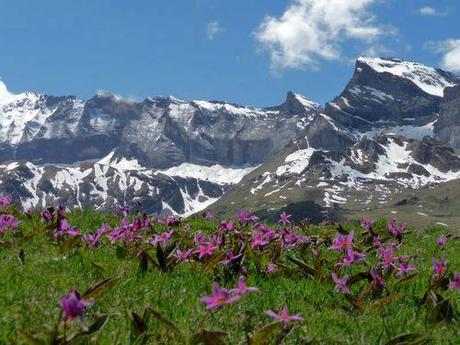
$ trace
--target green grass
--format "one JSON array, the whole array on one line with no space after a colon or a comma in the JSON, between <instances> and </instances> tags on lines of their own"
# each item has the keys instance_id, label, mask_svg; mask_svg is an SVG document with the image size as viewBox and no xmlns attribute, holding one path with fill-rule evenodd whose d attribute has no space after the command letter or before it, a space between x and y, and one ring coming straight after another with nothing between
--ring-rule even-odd
<instances>
[{"instance_id":1,"label":"green grass","mask_svg":"<svg viewBox=\"0 0 460 345\"><path fill-rule=\"evenodd\" d=\"M132 332L131 311L141 314L145 307L149 306L171 321L183 334L185 338L179 338L155 317L148 321L149 343L158 344L185 343L201 325L207 330L226 332L225 344L246 344L248 336L272 321L263 313L268 309L279 310L286 304L292 313L301 313L305 321L294 324L282 342L286 344L299 344L311 342L317 344L384 344L399 334L410 332L429 337L436 344L459 344L460 330L457 320L435 323L427 320L428 309L419 302L428 288L431 271L431 258L441 256L434 239L448 231L443 227L433 227L404 235L402 252L414 255L418 274L416 278L397 288L395 278L390 279L382 296L372 296L367 299L362 311L353 308L342 293L335 293L328 267L320 278L312 278L295 269L295 265L286 260L287 255L304 256L299 252L282 254L280 262L292 269L269 275L257 269L256 261L268 262L266 255L247 254L248 285L259 287L259 292L246 295L239 302L209 312L199 300L202 295L209 295L212 282L216 281L229 288L234 286L239 274L225 277L220 264L208 272L204 272L202 263L182 264L165 273L154 267L139 275L139 261L135 255L117 256L117 246L106 242L100 247L91 250L79 243L64 251L65 245L49 239L46 225L37 217L29 218L21 215L20 231L15 235L8 233L0 235L1 239L13 245L0 245L0 344L27 343L25 334L46 339L46 335L54 329L60 313L59 300L72 289L82 292L107 277L120 277L119 281L89 308L85 323L90 324L99 314L110 314L109 319L100 331L82 340L81 343L108 344L136 344ZM94 232L104 221L115 227L118 221L114 216L88 211L75 211L68 216L70 224L80 227L83 233ZM460 270L459 240L448 241L444 252L451 272ZM212 233L218 223L207 223L199 219L189 220L192 234L198 231ZM401 293L403 298L376 309L370 307L379 298ZM306 229L308 235L335 234L335 226L319 226ZM442 291L443 296L450 298L457 313L460 300L457 291ZM337 256L330 250L324 248L320 251L326 260ZM76 331L81 325L74 319L66 332ZM361 281L352 288L355 295L367 285ZM155 258L155 248L141 244L151 256ZM165 225L155 225L151 232L164 231ZM364 266L358 265L351 273L364 270ZM181 225L175 229L176 235L184 232ZM19 255L21 248L26 256L22 263Z\"/></svg>"}]
</instances>

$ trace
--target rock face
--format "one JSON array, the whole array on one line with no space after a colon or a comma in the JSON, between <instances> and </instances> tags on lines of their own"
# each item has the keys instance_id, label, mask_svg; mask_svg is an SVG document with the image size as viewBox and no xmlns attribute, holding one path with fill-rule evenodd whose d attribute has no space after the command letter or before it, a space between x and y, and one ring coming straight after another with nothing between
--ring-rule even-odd
<instances>
[{"instance_id":1,"label":"rock face","mask_svg":"<svg viewBox=\"0 0 460 345\"><path fill-rule=\"evenodd\" d=\"M380 135L373 139L363 137L353 145L341 151L329 151L307 147L292 147L290 151L275 160L262 165L248 175L210 208L220 213L232 208L234 201L239 200L238 207L258 212L265 212L271 209L281 209L291 204L309 200L324 208L342 207L344 208L383 205L391 201L394 196L404 191L436 186L441 183L460 178L460 157L455 154L454 150L443 145L433 139L427 137L422 140L410 139L395 135Z\"/></svg>"},{"instance_id":2,"label":"rock face","mask_svg":"<svg viewBox=\"0 0 460 345\"><path fill-rule=\"evenodd\" d=\"M446 89L440 112L439 118L434 127L434 131L438 139L442 142L460 151L460 85L457 86Z\"/></svg>"},{"instance_id":3,"label":"rock face","mask_svg":"<svg viewBox=\"0 0 460 345\"><path fill-rule=\"evenodd\" d=\"M0 160L26 160L35 163L63 163L68 164L89 159L101 158L116 148L124 154L137 157L146 167L165 168L188 162L206 165L218 164L235 166L259 164L278 152L299 135L312 116L320 111L320 106L300 96L290 93L282 106L263 109L241 106L222 102L186 101L170 97L149 98L141 102L129 102L108 93L101 93L85 102L69 97L58 98L29 93L18 95L10 95L3 86L5 96L0 101L1 130L0 135Z\"/></svg>"},{"instance_id":4,"label":"rock face","mask_svg":"<svg viewBox=\"0 0 460 345\"><path fill-rule=\"evenodd\" d=\"M460 83L458 77L442 70L429 67L413 62L409 62L398 59L388 58L374 58L362 57L357 60L353 77L339 97L328 103L325 109L326 114L346 127L362 130L378 127L401 125L424 125L436 119L444 92L444 88Z\"/></svg>"}]
</instances>

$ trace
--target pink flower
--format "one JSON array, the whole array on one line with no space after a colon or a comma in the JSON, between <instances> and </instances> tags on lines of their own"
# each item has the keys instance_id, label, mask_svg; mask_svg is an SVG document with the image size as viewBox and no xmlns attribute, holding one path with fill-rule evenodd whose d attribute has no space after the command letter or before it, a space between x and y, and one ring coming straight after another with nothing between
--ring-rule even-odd
<instances>
[{"instance_id":1,"label":"pink flower","mask_svg":"<svg viewBox=\"0 0 460 345\"><path fill-rule=\"evenodd\" d=\"M86 243L89 246L93 246L91 247L97 246L101 243L100 240L103 235L111 230L110 226L107 224L102 224L102 226L97 230L95 234L87 234L83 236L82 241Z\"/></svg>"},{"instance_id":2,"label":"pink flower","mask_svg":"<svg viewBox=\"0 0 460 345\"><path fill-rule=\"evenodd\" d=\"M443 274L447 269L447 261L443 258L442 258L439 260L433 258L432 261L433 265L433 269L435 276L439 276Z\"/></svg>"},{"instance_id":3,"label":"pink flower","mask_svg":"<svg viewBox=\"0 0 460 345\"><path fill-rule=\"evenodd\" d=\"M224 260L220 262L220 263L224 265L228 265L236 260L242 256L242 254L239 254L235 256L232 251L227 251L226 255L227 257L228 258Z\"/></svg>"},{"instance_id":4,"label":"pink flower","mask_svg":"<svg viewBox=\"0 0 460 345\"><path fill-rule=\"evenodd\" d=\"M12 201L12 197L8 195L0 195L0 209L2 209L6 206L10 204Z\"/></svg>"},{"instance_id":5,"label":"pink flower","mask_svg":"<svg viewBox=\"0 0 460 345\"><path fill-rule=\"evenodd\" d=\"M196 245L200 245L205 243L206 239L206 236L205 235L201 233L197 233L194 237L194 241Z\"/></svg>"},{"instance_id":6,"label":"pink flower","mask_svg":"<svg viewBox=\"0 0 460 345\"><path fill-rule=\"evenodd\" d=\"M204 216L205 220L208 221L208 222L213 220L214 219L214 215L211 212L207 211Z\"/></svg>"},{"instance_id":7,"label":"pink flower","mask_svg":"<svg viewBox=\"0 0 460 345\"><path fill-rule=\"evenodd\" d=\"M234 294L241 295L243 295L250 292L256 292L260 290L256 287L249 287L246 285L246 281L244 276L240 276L238 282L237 286L236 288L231 290L230 292Z\"/></svg>"},{"instance_id":8,"label":"pink flower","mask_svg":"<svg viewBox=\"0 0 460 345\"><path fill-rule=\"evenodd\" d=\"M94 303L91 301L86 301L81 298L78 292L75 290L70 292L67 296L63 297L60 302L60 305L63 310L65 315L64 317L65 321L74 319L76 317L83 317L87 307Z\"/></svg>"},{"instance_id":9,"label":"pink flower","mask_svg":"<svg viewBox=\"0 0 460 345\"><path fill-rule=\"evenodd\" d=\"M385 284L382 277L379 273L376 268L372 268L370 271L373 281L374 286L380 289L384 289L385 285Z\"/></svg>"},{"instance_id":10,"label":"pink flower","mask_svg":"<svg viewBox=\"0 0 460 345\"><path fill-rule=\"evenodd\" d=\"M207 304L206 309L211 309L219 307L236 302L240 299L240 296L229 293L228 289L221 288L217 282L212 283L212 296L205 296L201 297L200 301Z\"/></svg>"},{"instance_id":11,"label":"pink flower","mask_svg":"<svg viewBox=\"0 0 460 345\"><path fill-rule=\"evenodd\" d=\"M266 271L268 273L274 273L277 269L277 265L273 263L270 262L267 266Z\"/></svg>"},{"instance_id":12,"label":"pink flower","mask_svg":"<svg viewBox=\"0 0 460 345\"><path fill-rule=\"evenodd\" d=\"M446 236L442 235L443 236L438 237L436 241L437 245L441 248L443 248L446 244L448 240Z\"/></svg>"},{"instance_id":13,"label":"pink flower","mask_svg":"<svg viewBox=\"0 0 460 345\"><path fill-rule=\"evenodd\" d=\"M449 289L454 290L460 291L460 274L459 272L455 272L454 274L454 278L450 281L449 285Z\"/></svg>"},{"instance_id":14,"label":"pink flower","mask_svg":"<svg viewBox=\"0 0 460 345\"><path fill-rule=\"evenodd\" d=\"M190 249L189 249L184 252L179 249L177 249L176 254L178 263L179 262L185 262L189 261L189 259L194 250Z\"/></svg>"},{"instance_id":15,"label":"pink flower","mask_svg":"<svg viewBox=\"0 0 460 345\"><path fill-rule=\"evenodd\" d=\"M170 240L174 231L173 230L169 230L160 234L155 234L153 240L152 238L149 242L149 244L153 245L157 245L159 242L163 249L167 247Z\"/></svg>"},{"instance_id":16,"label":"pink flower","mask_svg":"<svg viewBox=\"0 0 460 345\"><path fill-rule=\"evenodd\" d=\"M410 263L403 262L402 261L397 269L396 276L401 276L401 275L409 273L415 270L415 266L413 263L409 262Z\"/></svg>"},{"instance_id":17,"label":"pink flower","mask_svg":"<svg viewBox=\"0 0 460 345\"><path fill-rule=\"evenodd\" d=\"M335 291L337 292L341 290L346 294L350 294L350 290L347 286L347 284L349 280L349 276L346 275L342 278L338 278L335 272L332 273L332 278L336 286L335 287Z\"/></svg>"},{"instance_id":18,"label":"pink flower","mask_svg":"<svg viewBox=\"0 0 460 345\"><path fill-rule=\"evenodd\" d=\"M290 316L289 313L287 306L285 306L279 314L275 313L274 311L270 310L265 311L265 314L276 320L281 321L281 322L286 324L292 321L302 321L303 319L301 315L302 314L297 314Z\"/></svg>"},{"instance_id":19,"label":"pink flower","mask_svg":"<svg viewBox=\"0 0 460 345\"><path fill-rule=\"evenodd\" d=\"M338 251L349 248L352 248L353 242L354 232L350 232L347 236L345 236L339 233L335 238L331 247L329 248Z\"/></svg>"},{"instance_id":20,"label":"pink flower","mask_svg":"<svg viewBox=\"0 0 460 345\"><path fill-rule=\"evenodd\" d=\"M226 233L232 231L234 226L234 222L232 221L228 221L228 222L224 220L220 224L220 229Z\"/></svg>"},{"instance_id":21,"label":"pink flower","mask_svg":"<svg viewBox=\"0 0 460 345\"><path fill-rule=\"evenodd\" d=\"M211 256L212 255L215 248L211 243L207 243L200 246L196 252L197 253L199 254L199 259L201 259L207 256Z\"/></svg>"},{"instance_id":22,"label":"pink flower","mask_svg":"<svg viewBox=\"0 0 460 345\"><path fill-rule=\"evenodd\" d=\"M403 225L398 225L398 223L396 219L392 219L388 225L387 228L389 233L395 237L407 231L407 227Z\"/></svg>"},{"instance_id":23,"label":"pink flower","mask_svg":"<svg viewBox=\"0 0 460 345\"><path fill-rule=\"evenodd\" d=\"M57 229L54 232L54 236L55 238L62 237L66 235L73 237L80 235L80 229L77 227L72 227L70 226L65 218L63 218L59 220L59 224Z\"/></svg>"},{"instance_id":24,"label":"pink flower","mask_svg":"<svg viewBox=\"0 0 460 345\"><path fill-rule=\"evenodd\" d=\"M8 230L8 229L12 229L17 227L19 223L14 216L13 216L9 214L4 214L0 215L0 233L2 233Z\"/></svg>"},{"instance_id":25,"label":"pink flower","mask_svg":"<svg viewBox=\"0 0 460 345\"><path fill-rule=\"evenodd\" d=\"M365 258L365 254L353 251L353 249L352 248L348 248L344 256L341 261L336 265L341 266L349 266L357 262L363 262Z\"/></svg>"},{"instance_id":26,"label":"pink flower","mask_svg":"<svg viewBox=\"0 0 460 345\"><path fill-rule=\"evenodd\" d=\"M279 223L283 225L283 226L287 226L286 225L291 223L291 220L290 222L291 215L288 215L286 212L282 212L280 216Z\"/></svg>"},{"instance_id":27,"label":"pink flower","mask_svg":"<svg viewBox=\"0 0 460 345\"><path fill-rule=\"evenodd\" d=\"M374 220L370 218L364 218L363 220L362 218L361 225L364 229L369 230L374 224Z\"/></svg>"}]
</instances>

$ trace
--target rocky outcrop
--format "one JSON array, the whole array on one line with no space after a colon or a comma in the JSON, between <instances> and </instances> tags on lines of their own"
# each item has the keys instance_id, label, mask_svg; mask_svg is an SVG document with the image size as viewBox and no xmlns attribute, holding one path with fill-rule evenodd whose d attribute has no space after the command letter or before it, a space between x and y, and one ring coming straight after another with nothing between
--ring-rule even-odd
<instances>
[{"instance_id":1,"label":"rocky outcrop","mask_svg":"<svg viewBox=\"0 0 460 345\"><path fill-rule=\"evenodd\" d=\"M383 127L391 125L421 125L434 121L438 112L445 88L459 83L458 77L442 70L432 68L416 63L390 58L374 58L362 57L357 60L353 77L339 97L326 104L325 112L339 123L349 128L364 130L377 127Z\"/></svg>"},{"instance_id":2,"label":"rocky outcrop","mask_svg":"<svg viewBox=\"0 0 460 345\"><path fill-rule=\"evenodd\" d=\"M434 127L434 131L438 139L442 142L460 151L460 85L454 87L446 89L440 112L439 118Z\"/></svg>"}]
</instances>

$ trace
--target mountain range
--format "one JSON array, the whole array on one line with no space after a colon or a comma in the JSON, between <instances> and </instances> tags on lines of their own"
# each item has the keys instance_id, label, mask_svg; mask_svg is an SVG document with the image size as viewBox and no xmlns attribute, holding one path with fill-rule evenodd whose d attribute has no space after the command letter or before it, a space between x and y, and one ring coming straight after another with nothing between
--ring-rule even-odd
<instances>
[{"instance_id":1,"label":"mountain range","mask_svg":"<svg viewBox=\"0 0 460 345\"><path fill-rule=\"evenodd\" d=\"M0 81L0 193L8 193L24 208L39 208L59 204L108 210L139 201L151 213L188 216L206 209L220 213L231 213L244 209L266 217L284 210L316 220L378 209L398 213L392 208L413 205L415 214L430 216L428 206L435 217L458 225L451 208L437 212L446 196L446 184L455 193L460 173L460 78L446 71L399 59L360 57L356 62L354 74L342 93L323 107L301 95L289 91L284 104L264 108L250 107L219 101L190 101L169 97L151 97L139 102L128 100L104 91L85 101L72 96L57 97L29 92L14 95ZM440 199L436 205L419 199L424 194L427 200Z\"/></svg>"}]
</instances>

